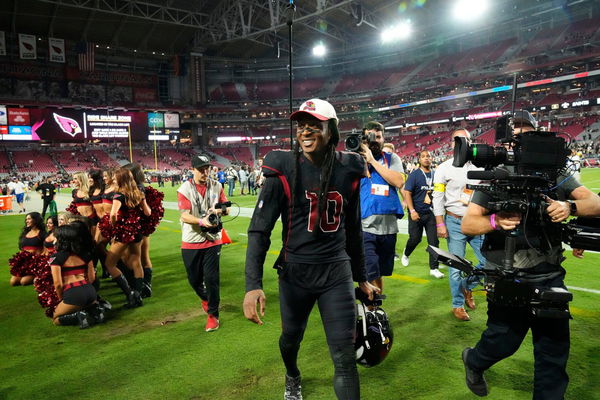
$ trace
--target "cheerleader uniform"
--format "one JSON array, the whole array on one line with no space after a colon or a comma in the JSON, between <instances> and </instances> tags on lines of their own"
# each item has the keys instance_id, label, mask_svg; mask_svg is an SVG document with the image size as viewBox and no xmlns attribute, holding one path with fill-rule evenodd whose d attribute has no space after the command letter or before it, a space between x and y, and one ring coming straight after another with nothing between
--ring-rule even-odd
<instances>
[{"instance_id":1,"label":"cheerleader uniform","mask_svg":"<svg viewBox=\"0 0 600 400\"><path fill-rule=\"evenodd\" d=\"M74 189L72 192L72 196L73 200L71 204L77 209L79 207L92 207L92 213L88 216L93 227L97 224L99 220L96 213L91 200L93 198L91 197L87 199L77 196L78 189ZM76 214L81 214L78 210Z\"/></svg>"},{"instance_id":2,"label":"cheerleader uniform","mask_svg":"<svg viewBox=\"0 0 600 400\"><path fill-rule=\"evenodd\" d=\"M93 286L85 278L80 280L63 285L63 301L65 304L83 307L90 305L96 301L97 295ZM57 252L50 261L50 266L60 266L62 279L72 275L86 275L88 268L88 264L90 260L85 257L81 257L75 254L64 252ZM84 263L74 266L65 266L64 264L70 256L76 256L81 259Z\"/></svg>"},{"instance_id":3,"label":"cheerleader uniform","mask_svg":"<svg viewBox=\"0 0 600 400\"><path fill-rule=\"evenodd\" d=\"M39 256L43 249L43 244L46 234L40 231L36 236L31 238L25 237L22 241L21 246L21 250L14 255L9 261L11 275L18 277L32 276L35 275L34 271L35 265L38 260Z\"/></svg>"},{"instance_id":4,"label":"cheerleader uniform","mask_svg":"<svg viewBox=\"0 0 600 400\"><path fill-rule=\"evenodd\" d=\"M56 252L54 243L53 239L52 241L48 241L46 238L43 243L43 246L46 251L47 254L51 255L55 253Z\"/></svg>"},{"instance_id":5,"label":"cheerleader uniform","mask_svg":"<svg viewBox=\"0 0 600 400\"><path fill-rule=\"evenodd\" d=\"M127 204L127 197L123 194L118 192L114 192L112 201L117 200L121 202L121 206L118 212L117 220L113 228L113 238L117 241L123 243L137 243L142 240L141 225L141 217L142 213L138 205L134 207L129 207Z\"/></svg>"}]
</instances>

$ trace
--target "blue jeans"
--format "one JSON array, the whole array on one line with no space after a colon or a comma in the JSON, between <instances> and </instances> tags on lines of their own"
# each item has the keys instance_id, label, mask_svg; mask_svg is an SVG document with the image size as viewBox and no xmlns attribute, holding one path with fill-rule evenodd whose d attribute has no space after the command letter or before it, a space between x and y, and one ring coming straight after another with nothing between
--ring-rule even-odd
<instances>
[{"instance_id":1,"label":"blue jeans","mask_svg":"<svg viewBox=\"0 0 600 400\"><path fill-rule=\"evenodd\" d=\"M235 186L235 179L228 179L227 184L228 182L228 197L229 197L233 196L233 194Z\"/></svg>"},{"instance_id":2,"label":"blue jeans","mask_svg":"<svg viewBox=\"0 0 600 400\"><path fill-rule=\"evenodd\" d=\"M482 268L486 261L481 252L483 241L483 235L473 236L464 235L461 231L461 219L446 214L445 221L448 233L448 252L464 258L466 249L466 245L468 242L474 251L479 263L475 268ZM460 270L449 267L449 282L451 291L453 308L463 307L465 300L463 290L471 290L477 285L478 281L462 278Z\"/></svg>"}]
</instances>

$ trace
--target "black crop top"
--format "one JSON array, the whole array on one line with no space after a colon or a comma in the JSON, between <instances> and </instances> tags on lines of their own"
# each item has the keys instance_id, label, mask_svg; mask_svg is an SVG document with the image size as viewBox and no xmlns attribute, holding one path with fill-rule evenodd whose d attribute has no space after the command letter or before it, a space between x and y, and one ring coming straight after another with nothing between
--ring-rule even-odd
<instances>
[{"instance_id":1,"label":"black crop top","mask_svg":"<svg viewBox=\"0 0 600 400\"><path fill-rule=\"evenodd\" d=\"M97 195L90 195L89 199L92 204L101 204L103 201L103 194L99 194Z\"/></svg>"},{"instance_id":2,"label":"black crop top","mask_svg":"<svg viewBox=\"0 0 600 400\"><path fill-rule=\"evenodd\" d=\"M49 249L54 249L55 245L54 246L54 241L50 241L44 240L43 244L45 248L51 250Z\"/></svg>"},{"instance_id":3,"label":"black crop top","mask_svg":"<svg viewBox=\"0 0 600 400\"><path fill-rule=\"evenodd\" d=\"M44 242L46 236L44 232L39 232L36 236L31 238L25 237L23 239L21 243L21 248L24 249L39 249L43 248L43 240Z\"/></svg>"},{"instance_id":4,"label":"black crop top","mask_svg":"<svg viewBox=\"0 0 600 400\"><path fill-rule=\"evenodd\" d=\"M59 266L61 267L61 275L63 276L85 274L87 270L89 261L91 261L86 257L82 257L76 254L62 251L55 254L50 260L50 265ZM63 265L70 256L74 256L78 257L83 260L83 264L72 266L65 266Z\"/></svg>"},{"instance_id":5,"label":"black crop top","mask_svg":"<svg viewBox=\"0 0 600 400\"><path fill-rule=\"evenodd\" d=\"M112 192L106 192L102 194L102 203L109 204L111 204L115 193L114 191Z\"/></svg>"},{"instance_id":6,"label":"black crop top","mask_svg":"<svg viewBox=\"0 0 600 400\"><path fill-rule=\"evenodd\" d=\"M91 199L86 199L82 197L78 197L77 195L78 189L74 189L72 192L72 196L74 204L78 207L83 206L91 206L92 204L90 200Z\"/></svg>"},{"instance_id":7,"label":"black crop top","mask_svg":"<svg viewBox=\"0 0 600 400\"><path fill-rule=\"evenodd\" d=\"M121 202L120 212L121 211L126 211L132 208L127 205L127 196L119 192L114 192L113 199L113 200L117 200Z\"/></svg>"}]
</instances>

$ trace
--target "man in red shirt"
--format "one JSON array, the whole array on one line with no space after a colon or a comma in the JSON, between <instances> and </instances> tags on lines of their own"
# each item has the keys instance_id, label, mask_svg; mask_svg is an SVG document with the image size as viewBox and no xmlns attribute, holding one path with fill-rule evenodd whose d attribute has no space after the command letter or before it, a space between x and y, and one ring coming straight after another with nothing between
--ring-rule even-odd
<instances>
[{"instance_id":1,"label":"man in red shirt","mask_svg":"<svg viewBox=\"0 0 600 400\"><path fill-rule=\"evenodd\" d=\"M211 163L208 157L201 155L192 157L193 178L183 183L178 190L178 205L181 215L180 219L182 234L182 256L190 284L200 298L203 310L208 314L205 330L209 332L219 329L219 303L220 299L219 264L222 241L221 233L222 229L215 216L226 215L230 209L224 209L216 204L227 202L221 183L210 178Z\"/></svg>"}]
</instances>

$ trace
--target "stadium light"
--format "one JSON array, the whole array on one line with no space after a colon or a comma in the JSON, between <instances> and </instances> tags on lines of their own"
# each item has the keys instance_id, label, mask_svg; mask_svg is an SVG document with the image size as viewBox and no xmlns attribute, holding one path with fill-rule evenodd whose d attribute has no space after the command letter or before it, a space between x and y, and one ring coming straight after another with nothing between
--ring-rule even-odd
<instances>
[{"instance_id":1,"label":"stadium light","mask_svg":"<svg viewBox=\"0 0 600 400\"><path fill-rule=\"evenodd\" d=\"M382 43L388 43L393 42L399 40L407 39L411 35L412 31L412 27L411 22L408 20L400 23L396 25L383 30L381 33L381 39Z\"/></svg>"},{"instance_id":2,"label":"stadium light","mask_svg":"<svg viewBox=\"0 0 600 400\"><path fill-rule=\"evenodd\" d=\"M323 43L319 43L313 47L313 56L318 57L323 57L326 53L326 48Z\"/></svg>"},{"instance_id":3,"label":"stadium light","mask_svg":"<svg viewBox=\"0 0 600 400\"><path fill-rule=\"evenodd\" d=\"M487 10L489 6L488 0L457 0L454 5L453 12L454 18L459 20L466 21L470 21L475 20L480 17L484 15Z\"/></svg>"}]
</instances>

